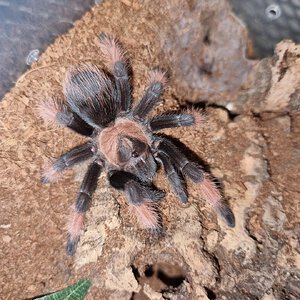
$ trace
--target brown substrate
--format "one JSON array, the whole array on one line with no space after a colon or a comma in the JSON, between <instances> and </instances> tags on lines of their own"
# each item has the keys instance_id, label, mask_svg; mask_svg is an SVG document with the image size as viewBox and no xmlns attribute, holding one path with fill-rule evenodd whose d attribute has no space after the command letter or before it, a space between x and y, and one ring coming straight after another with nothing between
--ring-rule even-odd
<instances>
[{"instance_id":1,"label":"brown substrate","mask_svg":"<svg viewBox=\"0 0 300 300\"><path fill-rule=\"evenodd\" d=\"M224 34L231 33L232 42L225 43L229 50L234 43L235 49L243 49L243 34L238 35L238 25L223 1L180 1L167 1L161 8L161 1L114 1L110 0L96 7L79 21L71 31L57 39L41 58L17 83L15 88L5 97L0 108L1 147L0 154L1 173L0 214L0 258L1 264L0 299L25 299L62 289L83 277L91 278L93 284L87 299L299 299L300 261L299 249L300 157L299 131L300 125L300 114L257 113L255 117L250 113L244 112L234 118L223 108L209 107L207 111L209 118L206 128L165 130L166 133L186 144L204 163L210 171L222 184L224 194L235 214L237 227L229 229L200 198L192 184L188 184L190 205L183 206L175 199L161 171L155 183L168 194L161 204L165 235L159 239L140 229L128 212L125 198L109 187L105 175L101 176L92 207L87 216L85 229L75 258L67 257L65 250L67 218L86 166L81 166L67 172L61 180L51 185L43 185L40 181L41 170L48 160L82 142L82 138L65 129L44 125L37 114L37 105L45 98L62 92L61 85L67 68L83 61L102 65L96 36L103 30L117 35L127 49L134 72L133 82L135 99L140 97L147 84L147 76L150 68L159 65L173 72L163 102L156 110L176 109L188 100L204 100L222 105L222 101L214 101L221 95L230 98L243 82L241 74L232 72L238 68L230 63L240 61L238 65L247 73L253 63L244 59L242 50L235 60L224 57L212 35L208 38L205 24L210 24L211 32L216 32L218 11L223 8L224 14L222 22L229 22ZM200 73L185 70L180 58L188 59L190 51L196 60L200 52L193 52L204 44L211 44L211 52L207 49L205 53L215 53L231 70L226 76L204 63ZM199 27L192 34L180 40L178 30L186 24L192 24L192 18L197 18ZM210 92L202 91L201 80L207 80ZM200 36L201 43L195 45L194 36ZM289 76L294 76L294 72L285 72Z\"/></svg>"}]
</instances>

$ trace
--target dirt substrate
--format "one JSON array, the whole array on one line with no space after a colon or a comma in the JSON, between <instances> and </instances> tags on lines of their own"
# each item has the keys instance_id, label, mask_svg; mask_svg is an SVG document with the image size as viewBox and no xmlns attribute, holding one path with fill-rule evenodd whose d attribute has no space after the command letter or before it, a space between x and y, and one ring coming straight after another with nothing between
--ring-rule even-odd
<instances>
[{"instance_id":1,"label":"dirt substrate","mask_svg":"<svg viewBox=\"0 0 300 300\"><path fill-rule=\"evenodd\" d=\"M300 214L300 126L298 81L300 69L298 47L288 42L280 45L276 57L258 63L244 58L246 34L238 21L232 16L226 3L222 1L166 1L162 8L161 1L116 1L108 0L85 15L71 31L57 39L42 56L38 63L20 79L1 104L1 134L0 161L1 165L0 222L0 299L25 299L59 290L84 277L91 279L93 284L87 299L286 299L297 300L300 296L299 218ZM177 129L164 131L190 148L221 183L223 192L235 215L237 227L229 229L200 198L192 184L188 183L189 205L181 205L170 190L162 172L157 175L156 185L165 190L167 195L160 205L166 234L159 239L139 228L130 214L124 197L109 187L105 174L101 175L91 210L87 214L85 228L76 256L69 258L65 252L67 218L87 164L66 172L61 180L49 186L40 183L41 170L48 160L82 142L81 137L65 129L44 125L37 113L37 105L50 95L61 94L64 74L70 66L83 62L102 64L96 36L102 31L112 33L118 36L127 50L134 72L133 80L135 100L140 97L147 84L147 76L150 68L159 65L170 71L172 75L162 103L156 110L177 109L189 102L207 103L208 121L206 127L195 129ZM272 92L281 104L279 110L272 106ZM282 79L287 92L278 97ZM251 70L250 80L244 82Z\"/></svg>"}]
</instances>

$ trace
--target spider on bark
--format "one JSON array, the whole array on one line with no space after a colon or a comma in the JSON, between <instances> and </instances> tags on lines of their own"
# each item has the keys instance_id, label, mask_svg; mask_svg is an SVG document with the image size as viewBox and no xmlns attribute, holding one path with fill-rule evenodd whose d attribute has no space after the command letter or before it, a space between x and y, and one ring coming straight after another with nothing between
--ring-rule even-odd
<instances>
[{"instance_id":1,"label":"spider on bark","mask_svg":"<svg viewBox=\"0 0 300 300\"><path fill-rule=\"evenodd\" d=\"M50 98L41 104L40 111L43 118L48 121L53 121L89 138L87 142L72 149L53 161L43 174L42 181L46 183L53 181L62 171L86 160L92 159L81 185L69 223L68 230L67 254L74 256L84 223L84 215L91 206L92 195L96 189L98 179L102 171L106 171L110 185L116 189L124 192L130 206L143 227L159 233L162 226L158 210L158 203L164 196L164 192L154 187L152 182L159 165L163 167L166 176L176 196L184 203L188 202L188 197L183 178L189 178L197 187L201 196L222 216L228 226L235 227L235 222L233 213L223 200L221 194L208 174L204 172L201 166L189 160L168 138L154 133L165 128L172 128L182 126L201 126L204 120L204 116L200 111L190 110L180 113L164 113L151 118L146 117L159 101L166 82L165 73L159 70L153 70L149 77L149 85L143 96L136 105L132 107L132 98L129 68L124 52L118 41L112 36L102 33L99 38L101 51L105 60L105 64L110 73L88 64L73 68L67 73L64 83L64 92L65 100Z\"/></svg>"}]
</instances>

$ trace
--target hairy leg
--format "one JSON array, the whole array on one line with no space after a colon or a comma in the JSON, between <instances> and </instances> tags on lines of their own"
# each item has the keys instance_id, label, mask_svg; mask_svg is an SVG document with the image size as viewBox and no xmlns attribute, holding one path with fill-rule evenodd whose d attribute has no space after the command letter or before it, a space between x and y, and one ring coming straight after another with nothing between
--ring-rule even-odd
<instances>
[{"instance_id":1,"label":"hairy leg","mask_svg":"<svg viewBox=\"0 0 300 300\"><path fill-rule=\"evenodd\" d=\"M81 232L83 228L84 222L84 215L86 211L90 208L92 196L97 186L97 181L99 177L102 170L102 163L98 161L94 161L89 167L87 171L81 184L79 193L75 203L75 209L70 219L68 226L68 240L66 249L68 255L74 255L79 241Z\"/></svg>"},{"instance_id":2,"label":"hairy leg","mask_svg":"<svg viewBox=\"0 0 300 300\"><path fill-rule=\"evenodd\" d=\"M64 127L67 127L80 134L86 136L91 136L94 129L83 120L75 113L71 111L64 101L58 98L52 97L41 103L39 107L39 112L44 121L49 122L54 122Z\"/></svg>"},{"instance_id":3,"label":"hairy leg","mask_svg":"<svg viewBox=\"0 0 300 300\"><path fill-rule=\"evenodd\" d=\"M158 211L157 203L160 199L164 197L164 192L161 191L149 186L145 185L138 181L136 177L132 174L124 171L112 171L109 175L109 180L111 185L115 188L124 192L127 198L131 209L135 214L138 220L143 227L151 230L151 231L159 233L161 230L161 222L160 217Z\"/></svg>"},{"instance_id":4,"label":"hairy leg","mask_svg":"<svg viewBox=\"0 0 300 300\"><path fill-rule=\"evenodd\" d=\"M192 109L182 113L167 113L155 116L155 117L150 120L150 127L152 131L157 131L166 128L182 127L187 126L202 126L204 123L206 118L204 113L201 111L197 111L199 110Z\"/></svg>"},{"instance_id":5,"label":"hairy leg","mask_svg":"<svg viewBox=\"0 0 300 300\"><path fill-rule=\"evenodd\" d=\"M86 160L90 158L94 155L94 150L93 152L94 146L89 142L84 144L83 144L76 147L65 153L55 160L52 163L49 167L44 170L42 177L42 181L43 183L47 183L55 180L59 174L67 168L71 167Z\"/></svg>"},{"instance_id":6,"label":"hairy leg","mask_svg":"<svg viewBox=\"0 0 300 300\"><path fill-rule=\"evenodd\" d=\"M155 70L150 73L150 82L149 86L144 95L137 105L135 107L133 111L133 116L143 119L147 116L150 111L152 110L159 100L164 88L164 86L166 83L165 73L159 70Z\"/></svg>"},{"instance_id":7,"label":"hairy leg","mask_svg":"<svg viewBox=\"0 0 300 300\"><path fill-rule=\"evenodd\" d=\"M78 66L71 69L67 72L64 83L64 92L68 106L82 119L91 126L97 128L102 128L115 119L118 111L117 104L114 99L115 99L116 89L114 81L101 70L95 66L87 64Z\"/></svg>"},{"instance_id":8,"label":"hairy leg","mask_svg":"<svg viewBox=\"0 0 300 300\"><path fill-rule=\"evenodd\" d=\"M204 173L204 178L202 182L198 183L198 188L199 186L200 193L202 196L214 209L223 219L229 227L235 227L235 219L233 213L230 208L223 200L223 198L221 194L213 180L212 180L210 175L206 173Z\"/></svg>"},{"instance_id":9,"label":"hairy leg","mask_svg":"<svg viewBox=\"0 0 300 300\"><path fill-rule=\"evenodd\" d=\"M100 48L103 54L105 61L106 65L113 74L115 78L117 90L117 96L116 94L117 101L120 105L120 109L123 111L129 111L131 107L131 88L129 74L128 65L125 57L124 52L119 43L115 38L105 33L101 33L99 37L100 43Z\"/></svg>"},{"instance_id":10,"label":"hairy leg","mask_svg":"<svg viewBox=\"0 0 300 300\"><path fill-rule=\"evenodd\" d=\"M201 195L216 211L224 220L228 226L233 227L235 226L235 221L234 216L231 210L228 206L224 201L222 196L220 192L208 174L204 172L200 166L191 162L177 149L173 143L166 139L158 138L154 143L157 149L158 156L162 152L181 172L184 175L191 179L195 183L196 183Z\"/></svg>"},{"instance_id":11,"label":"hairy leg","mask_svg":"<svg viewBox=\"0 0 300 300\"><path fill-rule=\"evenodd\" d=\"M163 166L165 173L165 174L169 181L176 195L178 196L182 203L187 203L188 199L187 192L185 186L181 177L176 170L170 160L168 156L161 152L157 154L158 161L159 160Z\"/></svg>"},{"instance_id":12,"label":"hairy leg","mask_svg":"<svg viewBox=\"0 0 300 300\"><path fill-rule=\"evenodd\" d=\"M157 153L163 153L169 158L172 163L181 173L189 178L194 182L199 182L203 180L203 172L201 166L189 161L183 153L169 140L165 138L161 138L160 137L156 138L153 144L154 150Z\"/></svg>"}]
</instances>

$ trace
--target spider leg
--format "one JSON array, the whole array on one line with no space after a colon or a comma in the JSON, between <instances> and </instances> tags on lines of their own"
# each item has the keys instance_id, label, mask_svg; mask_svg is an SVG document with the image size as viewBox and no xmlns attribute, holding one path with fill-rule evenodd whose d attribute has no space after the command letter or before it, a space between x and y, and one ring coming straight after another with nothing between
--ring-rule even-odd
<instances>
[{"instance_id":1,"label":"spider leg","mask_svg":"<svg viewBox=\"0 0 300 300\"><path fill-rule=\"evenodd\" d=\"M97 186L97 181L101 173L102 169L102 162L96 161L91 163L85 175L80 187L80 190L75 203L75 209L70 219L68 226L68 235L69 233L68 240L66 250L67 254L71 256L75 254L78 243L80 238L80 234L82 230L84 223L84 215L86 211L90 208L92 196Z\"/></svg>"},{"instance_id":2,"label":"spider leg","mask_svg":"<svg viewBox=\"0 0 300 300\"><path fill-rule=\"evenodd\" d=\"M219 190L212 179L210 175L206 173L204 173L204 177L203 181L198 184L199 189L202 196L208 203L210 203L217 213L222 217L226 224L230 227L235 227L235 218L233 213L230 208L223 200L223 198Z\"/></svg>"},{"instance_id":3,"label":"spider leg","mask_svg":"<svg viewBox=\"0 0 300 300\"><path fill-rule=\"evenodd\" d=\"M182 203L187 203L188 199L187 192L183 182L182 183L182 179L170 161L169 157L162 152L158 152L157 156L159 160L162 164L164 168L165 174L169 181L176 195L178 196Z\"/></svg>"},{"instance_id":4,"label":"spider leg","mask_svg":"<svg viewBox=\"0 0 300 300\"><path fill-rule=\"evenodd\" d=\"M43 173L42 177L42 181L43 183L47 183L55 180L59 173L60 173L67 168L71 167L86 160L90 158L94 155L94 147L92 143L88 142L88 143L83 144L76 147L65 153L55 160Z\"/></svg>"},{"instance_id":5,"label":"spider leg","mask_svg":"<svg viewBox=\"0 0 300 300\"><path fill-rule=\"evenodd\" d=\"M166 83L165 73L159 70L153 70L150 74L150 82L149 86L144 95L137 105L135 107L133 111L133 116L137 117L141 119L144 119L151 110L152 110L159 100L164 88L164 86Z\"/></svg>"},{"instance_id":6,"label":"spider leg","mask_svg":"<svg viewBox=\"0 0 300 300\"><path fill-rule=\"evenodd\" d=\"M198 126L203 124L205 120L205 116L201 111L195 110L189 110L184 113L177 114L173 113L165 114L158 115L151 119L150 122L150 127L152 131L155 131L166 128L171 128L185 126Z\"/></svg>"},{"instance_id":7,"label":"spider leg","mask_svg":"<svg viewBox=\"0 0 300 300\"><path fill-rule=\"evenodd\" d=\"M99 128L105 127L109 123L114 120L117 114L118 110L115 100L116 88L115 84L103 71L92 65L86 64L87 65L78 66L73 68L67 72L64 83L64 92L67 103L71 110L92 127Z\"/></svg>"},{"instance_id":8,"label":"spider leg","mask_svg":"<svg viewBox=\"0 0 300 300\"><path fill-rule=\"evenodd\" d=\"M124 56L124 52L121 47L117 40L113 37L105 33L101 33L99 37L100 43L100 48L104 56L105 61L107 66L112 72L114 76L116 84L117 91L116 100L120 105L121 111L128 111L131 107L131 88L129 74L128 65Z\"/></svg>"},{"instance_id":9,"label":"spider leg","mask_svg":"<svg viewBox=\"0 0 300 300\"><path fill-rule=\"evenodd\" d=\"M172 164L181 171L181 173L189 178L195 183L196 183L202 196L216 211L224 220L229 227L235 227L235 219L233 214L231 210L223 200L223 197L214 183L210 178L209 174L205 173L200 166L189 161L182 152L178 150L174 144L170 141L164 138L157 138L154 143L156 147L158 155L162 153L170 160Z\"/></svg>"},{"instance_id":10,"label":"spider leg","mask_svg":"<svg viewBox=\"0 0 300 300\"><path fill-rule=\"evenodd\" d=\"M128 202L132 210L135 214L138 220L143 227L149 229L154 232L159 233L161 232L161 222L160 217L158 212L157 203L160 199L164 197L164 192L152 188L139 182L133 174L123 171L112 171L109 175L109 180L111 185L115 188L124 192L128 200Z\"/></svg>"},{"instance_id":11,"label":"spider leg","mask_svg":"<svg viewBox=\"0 0 300 300\"><path fill-rule=\"evenodd\" d=\"M83 120L75 113L70 110L70 109L61 99L52 97L41 103L39 107L39 112L43 119L47 122L55 122L59 124L64 127L67 127L80 134L86 136L91 136L94 129Z\"/></svg>"},{"instance_id":12,"label":"spider leg","mask_svg":"<svg viewBox=\"0 0 300 300\"><path fill-rule=\"evenodd\" d=\"M203 173L202 168L198 165L194 163L189 161L183 153L169 140L165 138L156 138L154 144L155 152L159 153L163 153L168 157L171 162L181 173L189 178L194 182L199 182L203 180Z\"/></svg>"}]
</instances>

